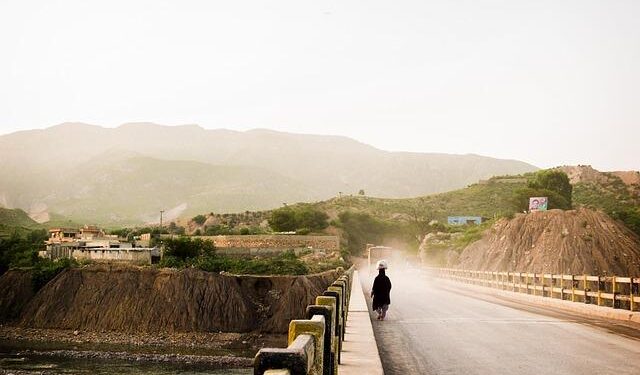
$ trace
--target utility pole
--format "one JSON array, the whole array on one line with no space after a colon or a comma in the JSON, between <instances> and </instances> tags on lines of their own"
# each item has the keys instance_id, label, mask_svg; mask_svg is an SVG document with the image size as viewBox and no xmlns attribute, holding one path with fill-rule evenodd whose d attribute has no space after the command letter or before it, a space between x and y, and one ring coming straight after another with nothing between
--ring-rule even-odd
<instances>
[{"instance_id":1,"label":"utility pole","mask_svg":"<svg viewBox=\"0 0 640 375\"><path fill-rule=\"evenodd\" d=\"M162 231L163 223L163 216L164 210L160 210L160 231Z\"/></svg>"}]
</instances>

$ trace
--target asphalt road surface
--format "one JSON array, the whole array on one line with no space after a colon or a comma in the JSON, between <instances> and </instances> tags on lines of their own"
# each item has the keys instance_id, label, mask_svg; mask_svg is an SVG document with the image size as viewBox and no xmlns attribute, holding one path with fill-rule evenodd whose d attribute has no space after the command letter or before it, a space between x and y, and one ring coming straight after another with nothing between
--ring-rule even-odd
<instances>
[{"instance_id":1,"label":"asphalt road surface","mask_svg":"<svg viewBox=\"0 0 640 375\"><path fill-rule=\"evenodd\" d=\"M597 374L640 375L640 330L632 327L579 317L555 310L512 303L489 296L474 297L438 287L438 281L413 270L388 273L393 285L390 308L385 321L372 320L385 374L438 374L465 375L480 374L553 375L557 374L578 375ZM366 272L360 272L366 290L370 290L371 280L366 278Z\"/></svg>"}]
</instances>

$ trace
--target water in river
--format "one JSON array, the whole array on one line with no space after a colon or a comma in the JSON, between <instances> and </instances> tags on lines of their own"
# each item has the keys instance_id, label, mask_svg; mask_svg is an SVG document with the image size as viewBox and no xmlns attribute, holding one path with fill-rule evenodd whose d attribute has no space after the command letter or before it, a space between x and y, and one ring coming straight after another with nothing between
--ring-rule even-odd
<instances>
[{"instance_id":1,"label":"water in river","mask_svg":"<svg viewBox=\"0 0 640 375\"><path fill-rule=\"evenodd\" d=\"M78 359L53 356L46 356L34 354L20 355L8 353L0 353L0 373L35 374L90 374L94 375L133 374L155 375L182 374L199 375L203 374L220 375L224 374L235 375L245 375L252 374L252 369L208 369L202 365L196 365L172 363L159 363L116 360Z\"/></svg>"}]
</instances>

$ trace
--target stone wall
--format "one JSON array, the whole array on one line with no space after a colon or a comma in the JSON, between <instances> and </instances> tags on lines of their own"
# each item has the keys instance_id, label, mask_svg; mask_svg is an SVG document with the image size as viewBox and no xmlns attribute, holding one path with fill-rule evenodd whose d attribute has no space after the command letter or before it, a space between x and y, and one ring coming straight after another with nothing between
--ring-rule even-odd
<instances>
[{"instance_id":1,"label":"stone wall","mask_svg":"<svg viewBox=\"0 0 640 375\"><path fill-rule=\"evenodd\" d=\"M229 251L241 251L238 249L248 249L260 252L262 250L269 252L281 250L297 250L304 249L323 250L327 252L339 251L339 238L336 236L314 236L292 235L224 235L220 236L202 236L202 238L213 242L217 249L222 250L229 249Z\"/></svg>"},{"instance_id":2,"label":"stone wall","mask_svg":"<svg viewBox=\"0 0 640 375\"><path fill-rule=\"evenodd\" d=\"M152 263L151 258L153 252L157 252L157 249L145 248L126 248L122 249L108 248L102 248L98 249L73 249L71 256L77 260L87 260L99 262L123 262L141 265L149 265Z\"/></svg>"}]
</instances>

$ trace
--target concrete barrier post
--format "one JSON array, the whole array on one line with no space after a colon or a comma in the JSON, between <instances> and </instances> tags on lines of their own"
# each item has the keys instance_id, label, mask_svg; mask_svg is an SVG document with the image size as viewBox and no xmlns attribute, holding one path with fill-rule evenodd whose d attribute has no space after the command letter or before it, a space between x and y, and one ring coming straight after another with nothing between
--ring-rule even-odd
<instances>
[{"instance_id":1,"label":"concrete barrier post","mask_svg":"<svg viewBox=\"0 0 640 375\"><path fill-rule=\"evenodd\" d=\"M343 303L344 311L343 318L345 321L348 317L348 304L349 298L347 290L347 283L343 280L337 280L330 286L340 288L343 296L344 298L344 305Z\"/></svg>"},{"instance_id":2,"label":"concrete barrier post","mask_svg":"<svg viewBox=\"0 0 640 375\"><path fill-rule=\"evenodd\" d=\"M337 349L336 354L338 363L341 363L340 359L340 354L342 346L342 300L340 292L335 290L331 290L331 287L329 287L328 290L323 293L324 296L334 297L336 301L336 332L335 332L337 343Z\"/></svg>"},{"instance_id":3,"label":"concrete barrier post","mask_svg":"<svg viewBox=\"0 0 640 375\"><path fill-rule=\"evenodd\" d=\"M333 375L332 353L333 325L335 317L334 318L333 306L313 305L308 305L306 311L306 315L307 319L312 319L314 315L320 315L324 317L325 329L323 337L324 341L323 346L323 375Z\"/></svg>"},{"instance_id":4,"label":"concrete barrier post","mask_svg":"<svg viewBox=\"0 0 640 375\"><path fill-rule=\"evenodd\" d=\"M291 375L307 375L312 374L312 363L314 355L314 340L313 336L307 335L299 335L297 339L286 348L264 348L259 351L254 359L254 375L263 375L270 371L281 371L286 370Z\"/></svg>"},{"instance_id":5,"label":"concrete barrier post","mask_svg":"<svg viewBox=\"0 0 640 375\"><path fill-rule=\"evenodd\" d=\"M571 277L571 298L572 302L576 302L575 288L576 284L575 276L573 274Z\"/></svg>"},{"instance_id":6,"label":"concrete barrier post","mask_svg":"<svg viewBox=\"0 0 640 375\"><path fill-rule=\"evenodd\" d=\"M341 343L344 339L344 335L346 323L346 312L345 299L342 287L337 285L332 285L327 288L327 292L337 292L339 297L338 302L340 306L339 312L339 316L340 336L339 336Z\"/></svg>"},{"instance_id":7,"label":"concrete barrier post","mask_svg":"<svg viewBox=\"0 0 640 375\"><path fill-rule=\"evenodd\" d=\"M312 370L311 375L323 375L324 336L325 334L325 323L324 316L318 315L314 315L311 320L291 320L289 327L288 342L290 346L300 335L311 335L314 339L314 350Z\"/></svg>"},{"instance_id":8,"label":"concrete barrier post","mask_svg":"<svg viewBox=\"0 0 640 375\"><path fill-rule=\"evenodd\" d=\"M330 308L332 312L332 330L328 334L331 340L331 357L330 357L332 365L331 367L333 371L332 374L337 375L338 367L338 355L339 351L338 328L337 303L336 304L337 298L330 296L317 296L316 299L316 304L319 305L325 306Z\"/></svg>"}]
</instances>

